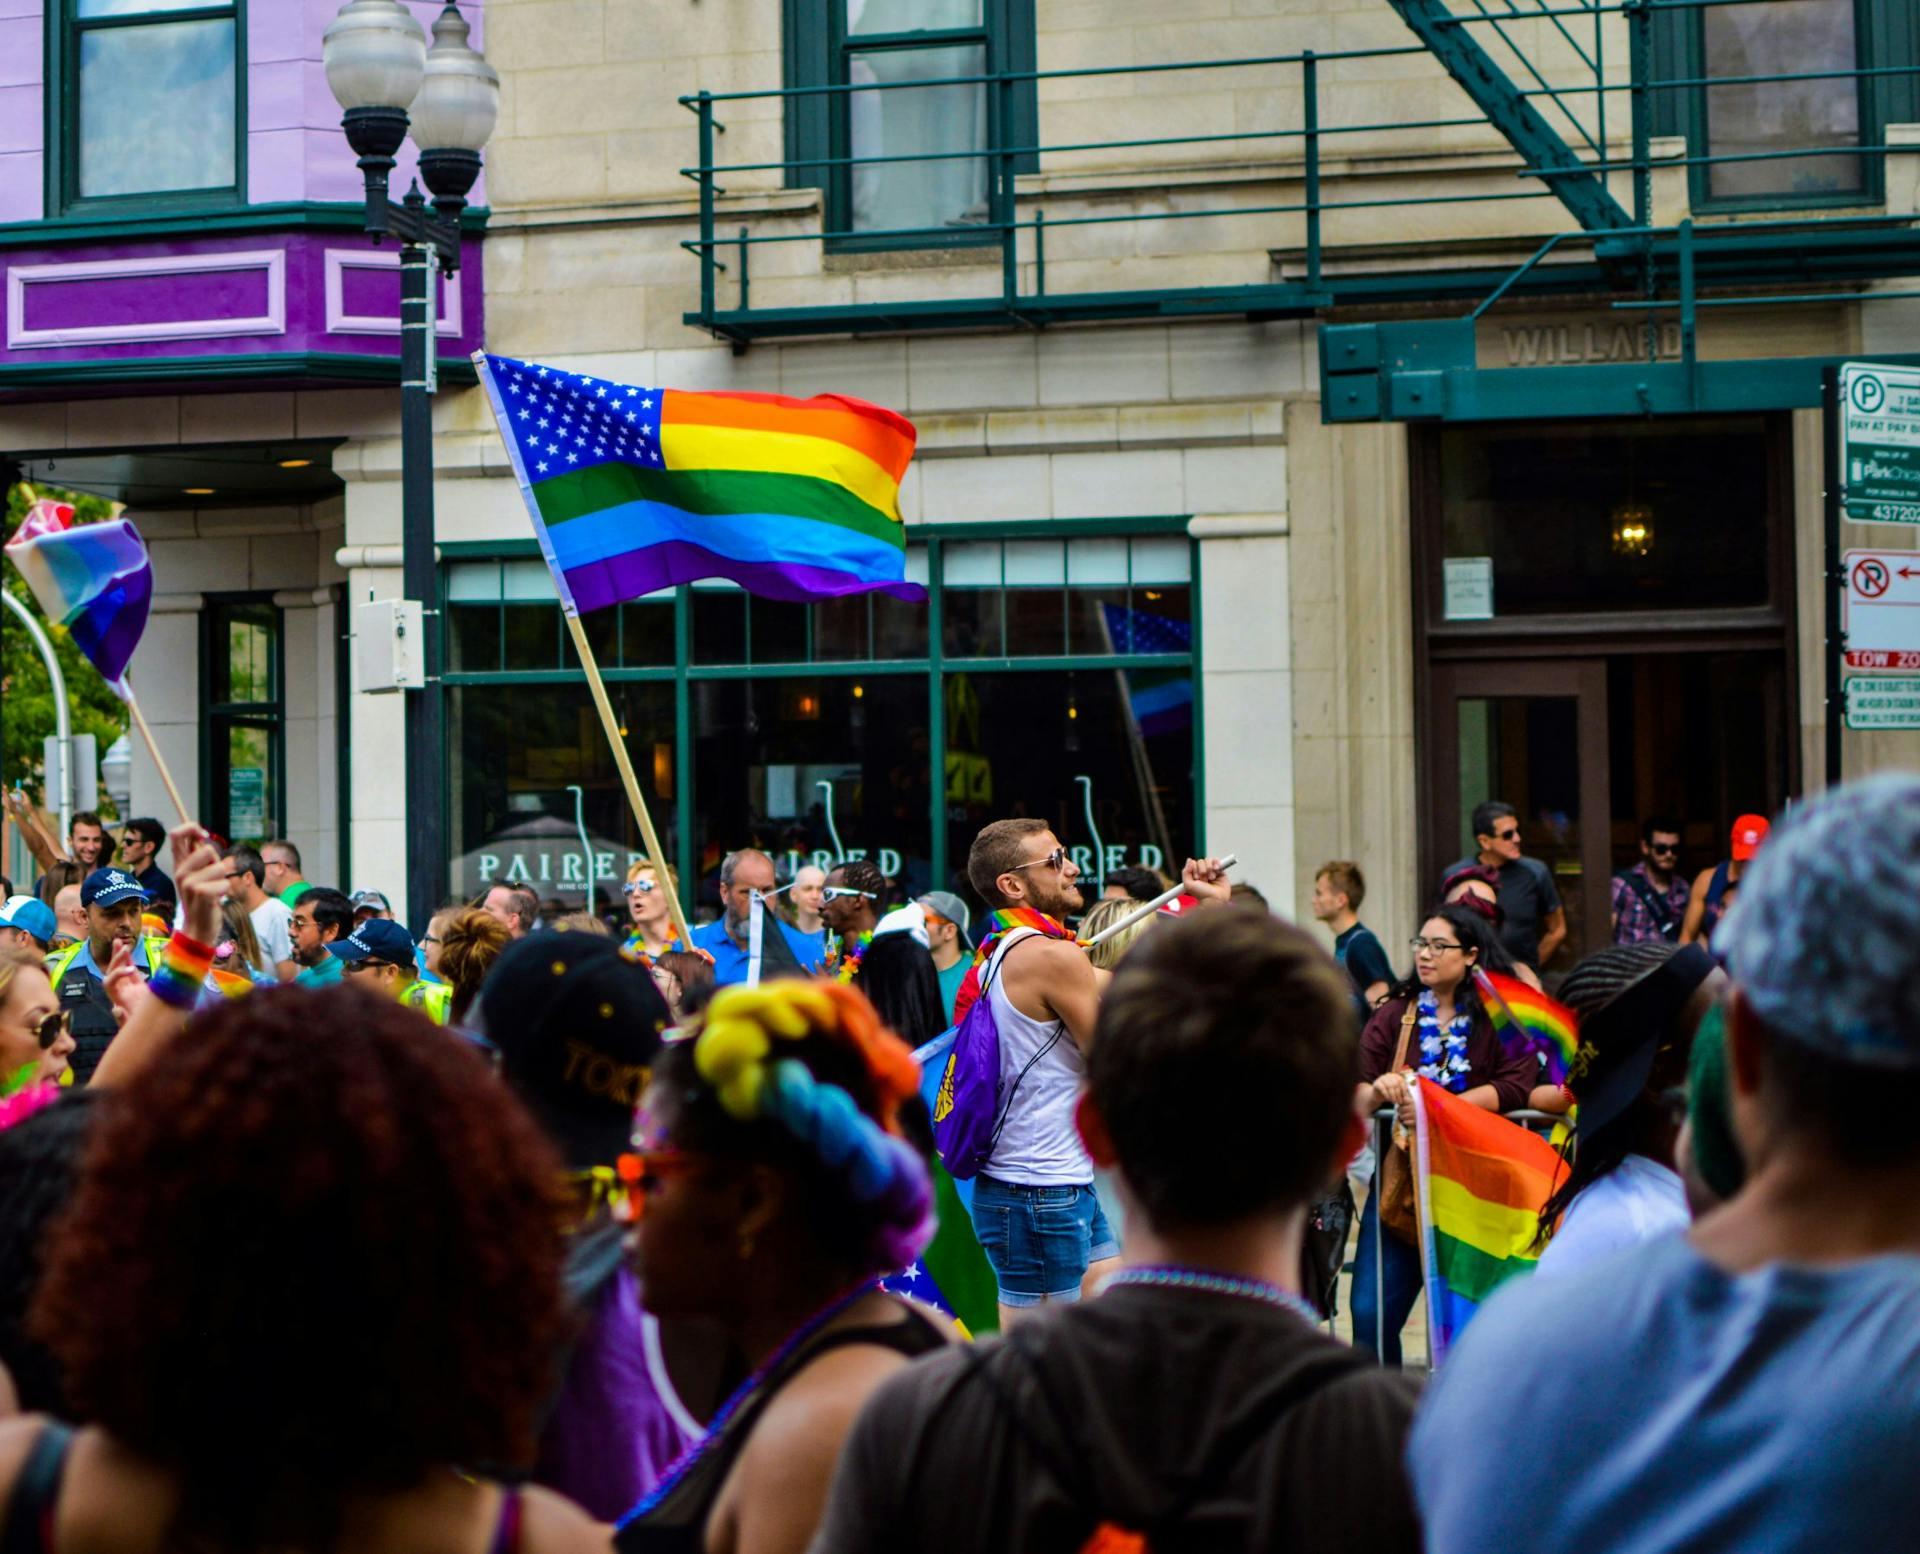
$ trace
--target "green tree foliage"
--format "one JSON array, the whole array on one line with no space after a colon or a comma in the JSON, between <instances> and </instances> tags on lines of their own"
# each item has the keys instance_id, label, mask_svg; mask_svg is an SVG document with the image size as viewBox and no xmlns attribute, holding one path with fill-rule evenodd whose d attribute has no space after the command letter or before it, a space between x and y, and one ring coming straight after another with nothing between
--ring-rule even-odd
<instances>
[{"instance_id":1,"label":"green tree foliage","mask_svg":"<svg viewBox=\"0 0 1920 1554\"><path fill-rule=\"evenodd\" d=\"M11 609L0 608L0 781L23 787L35 802L43 801L43 740L57 731L50 679L33 643ZM73 734L94 734L101 756L129 727L126 710L61 626L41 618L39 606L15 568L4 565L4 586L44 623L65 676ZM73 504L77 523L95 522L114 515L114 504L102 498L37 486L33 493ZM11 539L29 507L25 487L16 484L7 491L2 539ZM98 796L100 808L108 809L104 788Z\"/></svg>"}]
</instances>

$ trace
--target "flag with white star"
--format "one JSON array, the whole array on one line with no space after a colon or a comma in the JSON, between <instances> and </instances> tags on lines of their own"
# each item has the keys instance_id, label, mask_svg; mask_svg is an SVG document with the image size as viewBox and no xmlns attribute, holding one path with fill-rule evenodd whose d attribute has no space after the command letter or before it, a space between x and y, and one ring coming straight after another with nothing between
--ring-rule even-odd
<instances>
[{"instance_id":1,"label":"flag with white star","mask_svg":"<svg viewBox=\"0 0 1920 1554\"><path fill-rule=\"evenodd\" d=\"M914 600L926 595L904 576L905 532L897 495L917 438L912 422L878 406L836 394L803 399L768 394L692 392L632 385L485 353L474 356L564 608L575 615L701 578L724 577L764 597L802 601L876 589Z\"/></svg>"}]
</instances>

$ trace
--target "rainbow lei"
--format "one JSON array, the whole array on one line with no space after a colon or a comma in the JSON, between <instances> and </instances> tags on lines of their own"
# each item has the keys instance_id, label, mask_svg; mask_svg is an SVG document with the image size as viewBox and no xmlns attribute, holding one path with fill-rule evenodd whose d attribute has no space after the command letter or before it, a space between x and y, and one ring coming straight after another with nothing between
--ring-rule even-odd
<instances>
[{"instance_id":1,"label":"rainbow lei","mask_svg":"<svg viewBox=\"0 0 1920 1554\"><path fill-rule=\"evenodd\" d=\"M850 946L843 940L837 941L828 956L827 965L832 972L836 981L841 984L851 984L859 974L860 964L873 938L871 931L858 933Z\"/></svg>"}]
</instances>

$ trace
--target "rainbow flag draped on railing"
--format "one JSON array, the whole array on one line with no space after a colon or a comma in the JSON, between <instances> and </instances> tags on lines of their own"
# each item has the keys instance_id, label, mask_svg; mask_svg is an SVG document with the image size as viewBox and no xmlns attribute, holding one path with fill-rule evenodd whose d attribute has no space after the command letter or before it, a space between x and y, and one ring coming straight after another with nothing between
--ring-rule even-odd
<instances>
[{"instance_id":1,"label":"rainbow flag draped on railing","mask_svg":"<svg viewBox=\"0 0 1920 1554\"><path fill-rule=\"evenodd\" d=\"M474 356L565 610L576 615L702 578L724 577L763 597L802 601L875 589L918 601L925 590L905 579L905 533L897 496L917 440L913 423L879 406L835 394L802 399L770 394L645 388L478 352Z\"/></svg>"},{"instance_id":2,"label":"rainbow flag draped on railing","mask_svg":"<svg viewBox=\"0 0 1920 1554\"><path fill-rule=\"evenodd\" d=\"M1415 1172L1422 1259L1434 1360L1438 1363L1484 1301L1500 1284L1535 1268L1538 1215L1566 1171L1565 1163L1544 1140L1517 1124L1463 1100L1430 1081L1412 1083L1416 1123Z\"/></svg>"}]
</instances>

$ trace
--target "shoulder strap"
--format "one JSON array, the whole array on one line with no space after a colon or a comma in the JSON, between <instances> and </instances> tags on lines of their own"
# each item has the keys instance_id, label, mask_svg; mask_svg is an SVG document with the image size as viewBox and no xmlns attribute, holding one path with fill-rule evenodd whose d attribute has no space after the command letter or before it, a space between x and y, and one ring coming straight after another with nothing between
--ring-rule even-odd
<instances>
[{"instance_id":1,"label":"shoulder strap","mask_svg":"<svg viewBox=\"0 0 1920 1554\"><path fill-rule=\"evenodd\" d=\"M1664 934L1668 932L1674 920L1670 903L1654 889L1645 875L1636 869L1623 872L1620 878L1645 906L1652 917L1657 928Z\"/></svg>"},{"instance_id":2,"label":"shoulder strap","mask_svg":"<svg viewBox=\"0 0 1920 1554\"><path fill-rule=\"evenodd\" d=\"M0 1554L51 1554L53 1519L57 1506L62 1478L75 1433L68 1426L49 1420L41 1430L13 1486L0 1529Z\"/></svg>"},{"instance_id":3,"label":"shoulder strap","mask_svg":"<svg viewBox=\"0 0 1920 1554\"><path fill-rule=\"evenodd\" d=\"M1417 997L1409 999L1402 1019L1399 1037L1393 1061L1388 1072L1398 1072L1403 1065L1418 1010Z\"/></svg>"},{"instance_id":4,"label":"shoulder strap","mask_svg":"<svg viewBox=\"0 0 1920 1554\"><path fill-rule=\"evenodd\" d=\"M490 1545L489 1554L518 1554L522 1544L524 1502L522 1488L517 1485L502 1486L501 1499L493 1538Z\"/></svg>"}]
</instances>

